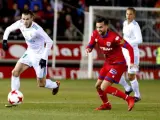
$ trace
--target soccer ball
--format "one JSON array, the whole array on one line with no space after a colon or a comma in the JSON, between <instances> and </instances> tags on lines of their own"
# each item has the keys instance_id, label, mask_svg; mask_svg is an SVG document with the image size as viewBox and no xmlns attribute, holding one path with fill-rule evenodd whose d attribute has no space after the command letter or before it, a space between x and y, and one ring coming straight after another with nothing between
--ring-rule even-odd
<instances>
[{"instance_id":1,"label":"soccer ball","mask_svg":"<svg viewBox=\"0 0 160 120\"><path fill-rule=\"evenodd\" d=\"M17 105L22 103L24 98L23 94L21 94L23 93L17 90L14 90L12 91L8 94L8 102L13 105Z\"/></svg>"}]
</instances>

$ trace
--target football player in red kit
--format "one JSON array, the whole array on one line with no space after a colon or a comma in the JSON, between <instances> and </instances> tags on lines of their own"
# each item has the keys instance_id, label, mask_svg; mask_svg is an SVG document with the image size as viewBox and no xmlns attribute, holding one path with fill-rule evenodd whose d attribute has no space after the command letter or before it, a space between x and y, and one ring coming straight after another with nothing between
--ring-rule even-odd
<instances>
[{"instance_id":1,"label":"football player in red kit","mask_svg":"<svg viewBox=\"0 0 160 120\"><path fill-rule=\"evenodd\" d=\"M107 95L107 94L111 94L115 96L119 97L125 100L128 104L128 111L131 111L134 106L134 98L128 95L116 88L111 86L113 83L117 83L118 84L120 79L122 75L127 69L126 62L122 52L122 48L121 47L128 49L130 57L131 68L132 67L134 67L134 55L133 48L121 37L116 33L108 29L108 20L107 20L104 18L97 18L96 23L96 30L93 31L90 42L86 48L86 55L91 52L95 45L97 44L104 55L105 57L105 62L102 68L101 68L99 76L95 86L100 97L103 103L100 107L96 108L96 110L111 110L111 105L108 100Z\"/></svg>"}]
</instances>

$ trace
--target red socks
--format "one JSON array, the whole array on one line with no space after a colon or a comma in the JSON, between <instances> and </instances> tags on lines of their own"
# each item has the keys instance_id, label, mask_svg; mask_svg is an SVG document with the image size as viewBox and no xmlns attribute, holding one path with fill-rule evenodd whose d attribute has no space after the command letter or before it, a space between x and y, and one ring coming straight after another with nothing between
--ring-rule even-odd
<instances>
[{"instance_id":1,"label":"red socks","mask_svg":"<svg viewBox=\"0 0 160 120\"><path fill-rule=\"evenodd\" d=\"M108 101L107 95L104 93L105 92L100 89L97 90L97 91L99 95L99 96L101 99L103 103L107 103Z\"/></svg>"},{"instance_id":2,"label":"red socks","mask_svg":"<svg viewBox=\"0 0 160 120\"><path fill-rule=\"evenodd\" d=\"M107 94L108 93L113 95L124 99L125 101L127 99L128 95L125 94L125 93L118 89L114 87L110 86L109 86L105 89L104 94Z\"/></svg>"}]
</instances>

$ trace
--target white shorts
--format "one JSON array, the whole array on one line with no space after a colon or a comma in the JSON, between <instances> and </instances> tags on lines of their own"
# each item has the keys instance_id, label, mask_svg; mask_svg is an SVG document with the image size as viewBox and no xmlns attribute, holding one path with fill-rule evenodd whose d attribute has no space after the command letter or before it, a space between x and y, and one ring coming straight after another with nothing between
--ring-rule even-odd
<instances>
[{"instance_id":1,"label":"white shorts","mask_svg":"<svg viewBox=\"0 0 160 120\"><path fill-rule=\"evenodd\" d=\"M130 68L130 58L128 50L124 48L122 48L122 51L126 61L128 68L128 73L133 74L134 74L139 71L139 50L135 49L134 50L134 64L137 66Z\"/></svg>"},{"instance_id":2,"label":"white shorts","mask_svg":"<svg viewBox=\"0 0 160 120\"><path fill-rule=\"evenodd\" d=\"M39 62L41 58L42 54L37 54L32 51L32 53L30 50L26 50L22 57L17 61L21 63L22 63L34 68L34 69L36 73L37 78L42 78L46 76L47 74L47 66L46 64L46 68L42 68L42 70L39 64Z\"/></svg>"}]
</instances>

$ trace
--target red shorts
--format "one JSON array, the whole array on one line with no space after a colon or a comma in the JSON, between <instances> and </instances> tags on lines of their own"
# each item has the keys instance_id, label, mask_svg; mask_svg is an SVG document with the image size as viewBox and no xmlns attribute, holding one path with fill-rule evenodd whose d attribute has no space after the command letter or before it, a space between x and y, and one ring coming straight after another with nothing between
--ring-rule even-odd
<instances>
[{"instance_id":1,"label":"red shorts","mask_svg":"<svg viewBox=\"0 0 160 120\"><path fill-rule=\"evenodd\" d=\"M105 63L101 69L100 71L99 78L98 79L102 80L106 80L110 82L112 82L118 84L122 75L127 69L127 68L126 64L113 64L115 65L107 64Z\"/></svg>"}]
</instances>

